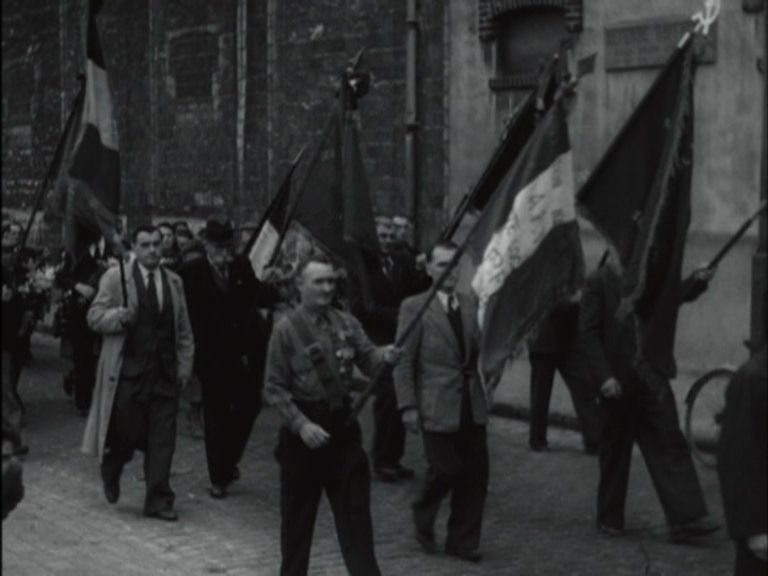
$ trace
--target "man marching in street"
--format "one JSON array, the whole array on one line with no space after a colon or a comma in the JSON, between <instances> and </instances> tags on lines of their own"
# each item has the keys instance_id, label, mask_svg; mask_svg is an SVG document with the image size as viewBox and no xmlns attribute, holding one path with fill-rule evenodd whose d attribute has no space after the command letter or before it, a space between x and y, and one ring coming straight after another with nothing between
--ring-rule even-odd
<instances>
[{"instance_id":1,"label":"man marching in street","mask_svg":"<svg viewBox=\"0 0 768 576\"><path fill-rule=\"evenodd\" d=\"M260 315L259 308L270 307L280 299L276 289L257 280L250 264L245 257L234 255L235 234L231 223L226 219L214 217L208 220L202 235L207 257L193 260L183 265L179 272L183 280L196 347L194 374L200 380L202 392L204 438L210 483L209 495L216 499L225 498L229 484L240 477L238 465L260 410L264 364L269 333L267 323Z\"/></svg>"},{"instance_id":2,"label":"man marching in street","mask_svg":"<svg viewBox=\"0 0 768 576\"><path fill-rule=\"evenodd\" d=\"M349 392L353 383L352 370L354 364L370 376L397 361L400 351L392 346L374 347L353 315L332 308L337 272L326 256L316 254L308 256L297 265L296 279L300 300L298 308L290 312L276 325L270 341L267 362L265 393L267 400L278 409L284 420L275 454L280 466L282 576L301 576L307 574L314 525L321 494L325 491L333 511L339 542L347 569L352 576L378 576L380 572L375 556L370 508L370 474L367 457L362 447L361 431L357 421L347 422L350 411Z\"/></svg>"},{"instance_id":3,"label":"man marching in street","mask_svg":"<svg viewBox=\"0 0 768 576\"><path fill-rule=\"evenodd\" d=\"M426 289L429 285L415 284L415 268L410 265L408 255L393 252L394 232L391 219L380 215L376 220L376 232L382 255L381 267L371 272L370 285L372 303L366 304L358 281L353 276L349 285L351 311L360 321L373 342L378 345L390 344L394 341L397 325L397 315L400 304L406 297ZM378 385L373 405L374 431L371 453L374 474L380 481L391 482L413 478L415 472L400 463L405 447L405 430L398 410L392 377L388 373Z\"/></svg>"},{"instance_id":4,"label":"man marching in street","mask_svg":"<svg viewBox=\"0 0 768 576\"><path fill-rule=\"evenodd\" d=\"M176 438L176 418L180 393L191 376L194 347L182 282L178 276L160 265L161 233L154 226L140 226L133 233L134 262L125 271L125 286L121 281L120 269L114 266L102 276L98 292L87 314L89 327L103 336L93 400L83 439L82 452L99 456L105 496L109 503L116 503L120 494L120 478L124 465L130 461L136 448L145 452L144 471L146 486L144 515L167 521L178 520L173 507L175 497L169 481Z\"/></svg>"},{"instance_id":5,"label":"man marching in street","mask_svg":"<svg viewBox=\"0 0 768 576\"><path fill-rule=\"evenodd\" d=\"M649 471L669 526L669 537L673 542L682 543L705 536L718 530L719 526L709 517L702 489L692 461L690 450L680 428L674 395L668 380L659 373L643 374L633 365L638 345L635 329L630 321L621 320L616 316L622 297L622 282L618 253L611 247L606 265L600 267L587 277L579 323L585 358L600 386L601 401L605 414L605 422L601 437L599 458L600 472L597 501L597 529L606 536L620 536L624 528L624 512L633 447L636 441ZM684 301L691 301L705 290L712 273L705 270L694 274L683 286Z\"/></svg>"},{"instance_id":6,"label":"man marching in street","mask_svg":"<svg viewBox=\"0 0 768 576\"><path fill-rule=\"evenodd\" d=\"M437 551L433 526L442 501L451 492L451 515L449 519L445 549L449 555L476 562L480 560L479 544L483 513L487 492L489 469L486 435L487 411L487 397L477 370L479 328L477 322L476 302L470 297L455 291L459 271L454 268L420 320L417 327L404 343L402 357L393 372L398 402L406 428L414 432L421 430L428 469L422 492L412 507L417 541L429 554ZM434 282L441 276L456 252L456 246L447 242L436 245L428 256L427 271ZM398 340L423 306L428 292L406 299L401 306L398 322Z\"/></svg>"}]
</instances>

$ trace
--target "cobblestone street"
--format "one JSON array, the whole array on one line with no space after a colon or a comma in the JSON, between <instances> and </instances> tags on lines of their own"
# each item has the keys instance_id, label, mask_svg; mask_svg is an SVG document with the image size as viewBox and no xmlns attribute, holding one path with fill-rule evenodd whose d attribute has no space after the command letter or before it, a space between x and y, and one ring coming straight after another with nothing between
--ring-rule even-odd
<instances>
[{"instance_id":1,"label":"cobblestone street","mask_svg":"<svg viewBox=\"0 0 768 576\"><path fill-rule=\"evenodd\" d=\"M242 479L232 487L229 499L218 501L208 497L203 443L189 437L181 419L172 481L180 522L171 525L142 517L141 453L124 471L120 503L110 507L104 498L96 460L80 454L79 445L85 421L77 417L72 403L63 393L61 381L68 364L58 357L58 342L46 336L36 336L33 342L34 359L24 373L20 391L27 404L26 440L31 450L24 463L25 499L3 524L2 573L14 576L75 575L134 575L277 574L280 556L278 468L272 454L278 427L276 412L266 408L259 418L241 466ZM550 429L551 453L541 454L527 450L527 423L494 417L489 426L491 474L482 545L484 559L479 565L422 553L413 538L409 507L425 468L418 439L409 436L405 463L417 469L417 481L395 485L374 482L372 497L377 554L384 575L585 575L721 576L730 573L734 554L723 530L697 546L677 546L667 542L663 516L639 453L635 454L627 510L628 536L617 540L597 536L593 523L598 461L581 453L581 438L574 432ZM324 501L318 518L310 567L312 575L345 575L329 508ZM699 469L712 516L722 522L722 510L715 472ZM366 439L370 442L370 413L363 416ZM438 526L438 540L444 535L445 510Z\"/></svg>"}]
</instances>

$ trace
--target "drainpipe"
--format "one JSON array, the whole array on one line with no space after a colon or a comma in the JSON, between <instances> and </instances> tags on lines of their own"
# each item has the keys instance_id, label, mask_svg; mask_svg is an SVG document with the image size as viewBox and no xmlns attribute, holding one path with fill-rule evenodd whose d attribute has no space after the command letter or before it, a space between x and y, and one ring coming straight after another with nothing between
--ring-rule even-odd
<instances>
[{"instance_id":1,"label":"drainpipe","mask_svg":"<svg viewBox=\"0 0 768 576\"><path fill-rule=\"evenodd\" d=\"M417 60L418 38L417 0L407 0L406 22L407 26L406 55L406 103L405 126L405 202L404 211L414 224L414 241L418 236L418 223L416 217L416 202L418 190L418 178L416 162L416 142L418 126L417 119Z\"/></svg>"}]
</instances>

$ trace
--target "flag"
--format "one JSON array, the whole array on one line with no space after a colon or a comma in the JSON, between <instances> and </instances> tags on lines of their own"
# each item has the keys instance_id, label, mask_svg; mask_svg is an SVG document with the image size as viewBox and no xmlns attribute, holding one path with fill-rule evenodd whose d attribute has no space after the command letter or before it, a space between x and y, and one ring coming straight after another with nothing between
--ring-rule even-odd
<instances>
[{"instance_id":1,"label":"flag","mask_svg":"<svg viewBox=\"0 0 768 576\"><path fill-rule=\"evenodd\" d=\"M470 245L482 258L471 284L478 298L478 319L481 329L479 368L486 379L499 374L516 348L554 307L580 287L584 277L584 263L575 211L573 168L564 104L560 99L550 109L541 121L500 185L469 238Z\"/></svg>"},{"instance_id":2,"label":"flag","mask_svg":"<svg viewBox=\"0 0 768 576\"><path fill-rule=\"evenodd\" d=\"M557 59L550 59L540 70L536 87L532 89L517 107L502 137L501 142L472 190L461 204L457 208L456 213L441 234L441 240L450 240L458 229L464 214L468 209L482 211L499 188L501 182L535 130L539 118L551 106L557 86Z\"/></svg>"},{"instance_id":3,"label":"flag","mask_svg":"<svg viewBox=\"0 0 768 576\"><path fill-rule=\"evenodd\" d=\"M85 249L102 235L113 244L117 225L120 200L120 164L117 133L104 58L95 18L100 2L92 1L89 6L87 33L85 96L81 123L71 156L68 187L65 226L65 246L76 262Z\"/></svg>"},{"instance_id":4,"label":"flag","mask_svg":"<svg viewBox=\"0 0 768 576\"><path fill-rule=\"evenodd\" d=\"M290 167L275 196L267 208L258 226L247 243L245 248L256 277L260 280L264 280L264 271L274 259L287 229L289 222L289 204L292 176L303 153L303 148Z\"/></svg>"},{"instance_id":5,"label":"flag","mask_svg":"<svg viewBox=\"0 0 768 576\"><path fill-rule=\"evenodd\" d=\"M334 107L294 200L294 217L312 236L320 246L344 264L353 280L361 282L363 300L368 303L371 299L367 281L369 268L377 261L379 249L368 185L360 152L356 125L351 114Z\"/></svg>"},{"instance_id":6,"label":"flag","mask_svg":"<svg viewBox=\"0 0 768 576\"><path fill-rule=\"evenodd\" d=\"M619 310L621 316L634 318L638 346L636 362L637 367L649 367L666 377L675 377L676 371L673 350L681 288L681 271L686 237L691 215L690 196L693 156L693 85L695 73L693 43L689 41L676 50L579 192L577 198L579 208L617 250L623 270L623 300Z\"/></svg>"}]
</instances>

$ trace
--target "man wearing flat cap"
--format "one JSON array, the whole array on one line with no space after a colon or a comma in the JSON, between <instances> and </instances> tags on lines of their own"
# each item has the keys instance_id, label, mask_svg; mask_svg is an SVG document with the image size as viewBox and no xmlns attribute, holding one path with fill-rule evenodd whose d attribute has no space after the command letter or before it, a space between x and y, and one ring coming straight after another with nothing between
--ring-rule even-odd
<instances>
[{"instance_id":1,"label":"man wearing flat cap","mask_svg":"<svg viewBox=\"0 0 768 576\"><path fill-rule=\"evenodd\" d=\"M260 409L265 357L269 334L268 326L258 309L271 307L279 298L276 288L258 281L246 257L235 253L235 235L231 222L221 218L210 218L201 234L207 256L185 263L178 272L183 279L196 346L194 372L202 386L204 438L210 482L210 496L219 499L225 497L230 483L239 478L239 462Z\"/></svg>"}]
</instances>

